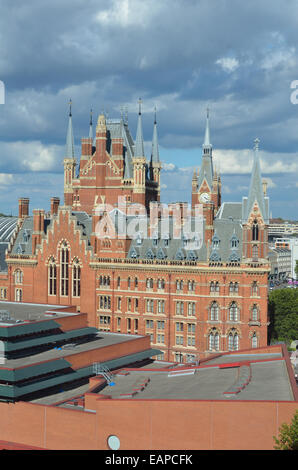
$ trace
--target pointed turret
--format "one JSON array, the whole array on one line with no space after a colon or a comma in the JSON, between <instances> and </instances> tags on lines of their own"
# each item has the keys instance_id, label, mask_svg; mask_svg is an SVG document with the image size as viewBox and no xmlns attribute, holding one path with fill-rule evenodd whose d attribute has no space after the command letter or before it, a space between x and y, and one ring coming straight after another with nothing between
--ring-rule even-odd
<instances>
[{"instance_id":1,"label":"pointed turret","mask_svg":"<svg viewBox=\"0 0 298 470\"><path fill-rule=\"evenodd\" d=\"M65 205L71 206L73 202L73 180L75 177L76 162L74 148L74 141L72 123L72 102L70 99L69 106L69 120L67 133L66 144L65 156L64 161L64 201Z\"/></svg>"},{"instance_id":2,"label":"pointed turret","mask_svg":"<svg viewBox=\"0 0 298 470\"><path fill-rule=\"evenodd\" d=\"M204 140L202 147L203 151L202 158L202 164L199 178L198 179L198 187L200 187L205 179L211 191L213 179L213 173L212 150L212 146L210 140L210 134L209 113L209 109L207 108L206 124Z\"/></svg>"},{"instance_id":3,"label":"pointed turret","mask_svg":"<svg viewBox=\"0 0 298 470\"><path fill-rule=\"evenodd\" d=\"M252 171L251 176L248 198L244 198L245 204L244 219L247 220L253 210L255 203L257 203L264 221L266 224L269 218L267 207L267 198L264 197L259 157L259 143L260 141L257 137L254 142L254 158Z\"/></svg>"},{"instance_id":4,"label":"pointed turret","mask_svg":"<svg viewBox=\"0 0 298 470\"><path fill-rule=\"evenodd\" d=\"M65 158L74 158L74 139L73 135L72 118L72 110L71 105L72 107L72 102L70 99L69 106L69 120L67 134L66 143L66 147Z\"/></svg>"},{"instance_id":5,"label":"pointed turret","mask_svg":"<svg viewBox=\"0 0 298 470\"><path fill-rule=\"evenodd\" d=\"M152 152L151 157L152 163L160 163L159 154L158 140L157 127L156 113L156 109L155 108L154 125L153 131L152 148Z\"/></svg>"},{"instance_id":6,"label":"pointed turret","mask_svg":"<svg viewBox=\"0 0 298 470\"><path fill-rule=\"evenodd\" d=\"M135 157L144 157L144 144L143 137L142 124L141 105L141 99L139 99L139 112L138 117L137 132L136 136L135 149L134 153Z\"/></svg>"},{"instance_id":7,"label":"pointed turret","mask_svg":"<svg viewBox=\"0 0 298 470\"><path fill-rule=\"evenodd\" d=\"M89 133L89 138L93 139L93 128L92 115L93 113L91 108L90 113L90 118Z\"/></svg>"},{"instance_id":8,"label":"pointed turret","mask_svg":"<svg viewBox=\"0 0 298 470\"><path fill-rule=\"evenodd\" d=\"M210 134L209 117L209 108L207 108L206 124L204 140L203 147L203 152L205 149L211 151L212 149L212 145L210 139ZM208 153L206 152L205 152L203 153Z\"/></svg>"}]
</instances>

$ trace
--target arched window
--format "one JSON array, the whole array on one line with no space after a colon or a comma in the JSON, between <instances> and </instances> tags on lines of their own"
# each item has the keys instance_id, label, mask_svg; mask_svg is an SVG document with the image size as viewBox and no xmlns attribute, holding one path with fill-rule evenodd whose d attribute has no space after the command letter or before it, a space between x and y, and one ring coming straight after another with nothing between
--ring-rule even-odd
<instances>
[{"instance_id":1,"label":"arched window","mask_svg":"<svg viewBox=\"0 0 298 470\"><path fill-rule=\"evenodd\" d=\"M235 351L239 349L239 337L237 331L233 329L229 334L228 337L228 349L231 351Z\"/></svg>"},{"instance_id":2,"label":"arched window","mask_svg":"<svg viewBox=\"0 0 298 470\"><path fill-rule=\"evenodd\" d=\"M229 320L232 321L238 321L238 307L236 303L237 302L232 302L229 308Z\"/></svg>"},{"instance_id":3,"label":"arched window","mask_svg":"<svg viewBox=\"0 0 298 470\"><path fill-rule=\"evenodd\" d=\"M14 276L15 284L22 284L23 282L23 272L19 269L18 269L14 272Z\"/></svg>"},{"instance_id":4,"label":"arched window","mask_svg":"<svg viewBox=\"0 0 298 470\"><path fill-rule=\"evenodd\" d=\"M217 292L218 294L219 290L220 286L219 287L219 282L217 281L211 281L210 286L210 292Z\"/></svg>"},{"instance_id":5,"label":"arched window","mask_svg":"<svg viewBox=\"0 0 298 470\"><path fill-rule=\"evenodd\" d=\"M252 286L252 295L257 296L258 296L259 292L258 285L257 281L253 281Z\"/></svg>"},{"instance_id":6,"label":"arched window","mask_svg":"<svg viewBox=\"0 0 298 470\"><path fill-rule=\"evenodd\" d=\"M253 321L257 321L258 319L258 307L255 303L252 308L252 319Z\"/></svg>"},{"instance_id":7,"label":"arched window","mask_svg":"<svg viewBox=\"0 0 298 470\"><path fill-rule=\"evenodd\" d=\"M57 291L57 268L55 259L53 257L49 260L48 271L48 291L49 295L56 295Z\"/></svg>"},{"instance_id":8,"label":"arched window","mask_svg":"<svg viewBox=\"0 0 298 470\"><path fill-rule=\"evenodd\" d=\"M254 332L251 338L251 347L253 348L257 348L258 346L258 339L256 333L257 332Z\"/></svg>"},{"instance_id":9,"label":"arched window","mask_svg":"<svg viewBox=\"0 0 298 470\"><path fill-rule=\"evenodd\" d=\"M230 282L229 287L229 292L232 293L238 293L239 289L239 285L238 282Z\"/></svg>"},{"instance_id":10,"label":"arched window","mask_svg":"<svg viewBox=\"0 0 298 470\"><path fill-rule=\"evenodd\" d=\"M16 290L15 288L15 301L18 302L22 302L22 289L17 288Z\"/></svg>"},{"instance_id":11,"label":"arched window","mask_svg":"<svg viewBox=\"0 0 298 470\"><path fill-rule=\"evenodd\" d=\"M216 329L212 329L209 334L208 337L208 346L210 351L213 350L218 351L219 349L219 334L217 330Z\"/></svg>"},{"instance_id":12,"label":"arched window","mask_svg":"<svg viewBox=\"0 0 298 470\"><path fill-rule=\"evenodd\" d=\"M73 281L73 296L78 297L80 296L80 291L81 291L80 287L81 275L81 270L78 259L75 259L73 263L73 275L72 279Z\"/></svg>"},{"instance_id":13,"label":"arched window","mask_svg":"<svg viewBox=\"0 0 298 470\"><path fill-rule=\"evenodd\" d=\"M252 239L253 241L257 241L259 238L259 230L257 220L254 220L252 228Z\"/></svg>"},{"instance_id":14,"label":"arched window","mask_svg":"<svg viewBox=\"0 0 298 470\"><path fill-rule=\"evenodd\" d=\"M67 296L69 292L69 250L66 242L63 242L61 246L60 258L61 274L61 279L60 283L61 295L63 296Z\"/></svg>"},{"instance_id":15,"label":"arched window","mask_svg":"<svg viewBox=\"0 0 298 470\"><path fill-rule=\"evenodd\" d=\"M218 321L219 319L219 308L218 303L214 301L215 302L212 302L210 310L210 320L213 321Z\"/></svg>"}]
</instances>

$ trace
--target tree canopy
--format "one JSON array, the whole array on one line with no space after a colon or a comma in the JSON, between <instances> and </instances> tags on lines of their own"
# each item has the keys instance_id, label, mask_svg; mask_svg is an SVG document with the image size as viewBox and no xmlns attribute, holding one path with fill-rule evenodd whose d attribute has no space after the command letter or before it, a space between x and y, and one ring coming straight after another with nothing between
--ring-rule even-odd
<instances>
[{"instance_id":1,"label":"tree canopy","mask_svg":"<svg viewBox=\"0 0 298 470\"><path fill-rule=\"evenodd\" d=\"M290 425L283 423L279 429L279 434L278 438L273 436L275 443L274 450L298 450L298 410L296 410Z\"/></svg>"},{"instance_id":2,"label":"tree canopy","mask_svg":"<svg viewBox=\"0 0 298 470\"><path fill-rule=\"evenodd\" d=\"M283 289L277 289L271 292L269 296L269 303L268 308L270 324L268 330L269 338L269 342L273 340L284 341L288 343L293 340L298 339L298 289L291 289L285 288Z\"/></svg>"}]
</instances>

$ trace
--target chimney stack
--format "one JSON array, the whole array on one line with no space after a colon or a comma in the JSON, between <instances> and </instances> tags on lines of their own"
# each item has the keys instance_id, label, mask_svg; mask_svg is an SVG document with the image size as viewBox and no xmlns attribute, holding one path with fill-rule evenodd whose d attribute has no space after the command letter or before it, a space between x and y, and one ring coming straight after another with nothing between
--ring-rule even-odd
<instances>
[{"instance_id":1,"label":"chimney stack","mask_svg":"<svg viewBox=\"0 0 298 470\"><path fill-rule=\"evenodd\" d=\"M51 200L51 215L57 215L60 202L60 198L58 197L52 197Z\"/></svg>"},{"instance_id":2,"label":"chimney stack","mask_svg":"<svg viewBox=\"0 0 298 470\"><path fill-rule=\"evenodd\" d=\"M33 212L33 228L32 241L32 245L33 253L35 253L36 246L40 244L41 244L42 236L44 233L44 228L45 210L41 209L34 209Z\"/></svg>"},{"instance_id":3,"label":"chimney stack","mask_svg":"<svg viewBox=\"0 0 298 470\"><path fill-rule=\"evenodd\" d=\"M28 217L29 213L29 198L20 198L19 201L19 219L24 219L22 218Z\"/></svg>"}]
</instances>

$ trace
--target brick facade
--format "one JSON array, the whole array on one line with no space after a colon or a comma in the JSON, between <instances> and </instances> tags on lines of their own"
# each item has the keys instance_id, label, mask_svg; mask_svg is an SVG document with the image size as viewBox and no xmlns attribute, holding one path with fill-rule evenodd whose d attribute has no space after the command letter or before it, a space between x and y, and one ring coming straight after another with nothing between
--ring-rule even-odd
<instances>
[{"instance_id":1,"label":"brick facade","mask_svg":"<svg viewBox=\"0 0 298 470\"><path fill-rule=\"evenodd\" d=\"M120 196L125 196L128 204L136 202L143 204L149 213L150 202L159 201L161 163L151 162L153 180L147 179L145 173L147 163L145 157L137 156L131 159L132 173L128 175L128 164L124 157L126 151L124 139L129 133L118 135L102 114L98 119L95 148L91 138L82 139L82 152L79 175L75 177L75 160L68 155L64 161L65 175L65 195L64 206L59 205L59 198L51 198L51 212L46 216L44 210L34 210L32 224L29 223L28 200L20 199L19 221L17 229L6 256L8 275L1 275L1 288L6 290L6 300L76 306L82 312L87 312L89 325L107 331L135 334L150 335L152 344L162 351L164 360L182 362L207 356L212 352L263 346L267 345L267 280L269 269L267 254L267 224L261 195L256 191L254 203L250 208L251 196L246 205L248 211L241 225L242 235L238 239L242 250L237 261L211 258L216 253L215 236L223 237L223 231L219 214L222 206L220 176L213 172L211 144L204 144L208 151L203 156L204 178L194 175L192 187L192 207L202 203L205 222L204 242L207 250L206 260L132 258L127 256L132 242L128 237L119 240L116 236L101 240L96 234L96 227L100 219L96 212L96 204L103 201L115 207ZM87 213L92 219L90 233L85 233L77 216L78 211ZM17 247L22 245L21 234L33 225L26 251L17 251Z\"/></svg>"}]
</instances>

